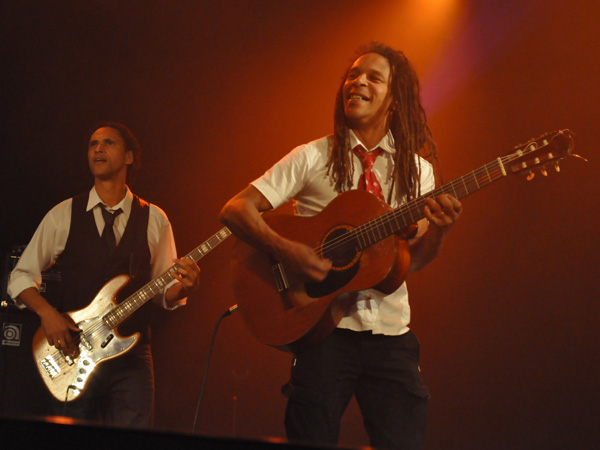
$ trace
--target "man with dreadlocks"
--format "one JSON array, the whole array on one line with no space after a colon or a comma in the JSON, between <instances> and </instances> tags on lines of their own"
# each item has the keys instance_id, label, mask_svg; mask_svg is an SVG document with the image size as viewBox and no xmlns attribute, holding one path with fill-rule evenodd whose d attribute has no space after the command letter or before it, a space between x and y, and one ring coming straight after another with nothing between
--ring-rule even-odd
<instances>
[{"instance_id":1,"label":"man with dreadlocks","mask_svg":"<svg viewBox=\"0 0 600 450\"><path fill-rule=\"evenodd\" d=\"M305 280L323 281L333 264L305 244L287 239L273 231L261 217L260 212L275 208L294 198L297 215L312 216L319 212L340 193L353 189L366 188L393 207L431 191L436 186L433 166L420 155L425 152L435 157L435 148L421 103L419 81L404 54L380 43L373 43L359 51L359 56L348 69L337 94L334 134L298 147L225 205L220 218L240 239L272 255L289 271L294 271ZM429 394L421 378L419 366L419 342L408 326L411 317L406 283L389 295L370 289L356 293L356 301L331 335L318 344L293 356L290 382L282 390L288 398L285 421L288 440L334 445L338 442L341 417L354 394L359 405L372 446L378 448L417 449L423 446ZM420 270L437 255L447 232L461 214L461 203L449 194L426 199L425 219L419 221L417 233L409 240L410 262L409 271Z\"/></svg>"}]
</instances>

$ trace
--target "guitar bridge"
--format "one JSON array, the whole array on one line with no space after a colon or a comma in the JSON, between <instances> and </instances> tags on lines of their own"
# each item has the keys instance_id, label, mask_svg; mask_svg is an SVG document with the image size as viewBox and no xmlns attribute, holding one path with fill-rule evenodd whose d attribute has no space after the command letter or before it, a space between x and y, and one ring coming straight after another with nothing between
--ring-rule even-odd
<instances>
[{"instance_id":1,"label":"guitar bridge","mask_svg":"<svg viewBox=\"0 0 600 450\"><path fill-rule=\"evenodd\" d=\"M283 267L281 263L277 263L272 266L272 271L275 278L276 287L278 292L280 293L289 288L288 280Z\"/></svg>"},{"instance_id":2,"label":"guitar bridge","mask_svg":"<svg viewBox=\"0 0 600 450\"><path fill-rule=\"evenodd\" d=\"M88 351L92 351L93 347L92 346L87 339L84 333L81 333L80 336L80 347Z\"/></svg>"},{"instance_id":3,"label":"guitar bridge","mask_svg":"<svg viewBox=\"0 0 600 450\"><path fill-rule=\"evenodd\" d=\"M54 379L61 371L60 367L53 357L50 355L40 361L41 365L45 370L50 379Z\"/></svg>"}]
</instances>

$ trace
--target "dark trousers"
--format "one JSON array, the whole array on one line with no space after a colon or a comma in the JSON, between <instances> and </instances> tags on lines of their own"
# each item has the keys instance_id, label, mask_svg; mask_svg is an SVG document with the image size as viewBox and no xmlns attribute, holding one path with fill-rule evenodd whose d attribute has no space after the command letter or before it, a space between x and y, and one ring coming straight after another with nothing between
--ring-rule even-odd
<instances>
[{"instance_id":1,"label":"dark trousers","mask_svg":"<svg viewBox=\"0 0 600 450\"><path fill-rule=\"evenodd\" d=\"M334 445L338 443L341 418L354 394L360 409L371 446L382 449L416 450L423 448L429 395L422 381L419 366L420 345L415 335L411 332L398 336L375 335L370 332L355 332L348 330L337 329L324 342L293 357L290 382L284 386L283 391L288 398L285 421L288 440L317 444Z\"/></svg>"},{"instance_id":2,"label":"dark trousers","mask_svg":"<svg viewBox=\"0 0 600 450\"><path fill-rule=\"evenodd\" d=\"M154 394L154 383L152 357L149 345L139 344L128 353L118 358L100 363L95 369L86 389L77 399L67 403L57 404L55 410L56 414L105 425L141 428L151 427L153 420Z\"/></svg>"}]
</instances>

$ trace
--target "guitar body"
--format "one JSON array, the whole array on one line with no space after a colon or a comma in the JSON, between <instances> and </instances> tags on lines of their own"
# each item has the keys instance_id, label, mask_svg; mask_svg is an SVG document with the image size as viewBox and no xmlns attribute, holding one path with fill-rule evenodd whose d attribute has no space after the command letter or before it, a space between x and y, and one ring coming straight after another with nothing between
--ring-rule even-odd
<instances>
[{"instance_id":1,"label":"guitar body","mask_svg":"<svg viewBox=\"0 0 600 450\"><path fill-rule=\"evenodd\" d=\"M351 230L392 210L389 206L374 196L362 190L351 190L338 196L316 216L302 217L274 212L264 214L263 218L272 229L286 238L304 243L313 248L322 248L324 257L332 260L333 267L326 279L318 283L303 283L294 273L288 272L269 255L241 241L237 241L233 249L232 264L233 287L244 321L253 334L261 341L282 350L298 352L318 342L331 333L356 299L355 292L372 288L388 294L394 292L403 282L406 276L410 260L406 238L409 233L393 234L366 248L356 251L355 242L349 241L340 246L327 244ZM278 280L282 271L287 281L287 287L279 291Z\"/></svg>"},{"instance_id":2,"label":"guitar body","mask_svg":"<svg viewBox=\"0 0 600 450\"><path fill-rule=\"evenodd\" d=\"M103 317L117 306L114 300L117 294L129 280L128 275L121 275L114 278L103 286L92 302L85 309L67 313L82 331L79 335L79 342L77 356L70 357L49 344L41 326L36 332L33 339L33 354L37 369L50 393L59 401L71 401L76 399L85 389L91 375L98 364L119 356L131 350L139 338L139 333L126 337L122 337L104 321Z\"/></svg>"}]
</instances>

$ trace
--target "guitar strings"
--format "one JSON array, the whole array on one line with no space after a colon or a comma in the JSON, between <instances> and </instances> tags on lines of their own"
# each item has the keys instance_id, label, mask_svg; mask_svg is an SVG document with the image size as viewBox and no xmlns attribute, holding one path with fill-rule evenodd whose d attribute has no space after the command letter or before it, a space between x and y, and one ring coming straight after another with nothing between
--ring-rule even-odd
<instances>
[{"instance_id":1,"label":"guitar strings","mask_svg":"<svg viewBox=\"0 0 600 450\"><path fill-rule=\"evenodd\" d=\"M457 187L459 192L465 191L465 195L469 195L469 190L465 183L467 182L472 186L478 188L483 184L485 186L504 175L497 160L495 160L465 175L418 198L353 229L331 240L324 244L317 246L314 250L323 255L327 252L336 250L352 242L359 241L361 238L366 243L370 242L369 235L376 239L373 243L377 242L393 233L393 231L383 236L380 232L386 224L391 224L392 218L396 223L397 231L402 228L398 222L398 218L402 218L407 214L413 219L413 212L416 215L421 215L425 204L425 199L433 197L446 192L453 192L457 196ZM516 158L519 156L509 155L501 158L502 162L509 162L511 158ZM483 183L486 177L490 180L486 183ZM496 165L496 168L492 169L488 166ZM411 225L405 222L404 227ZM472 180L467 180L470 175ZM355 250L360 250L360 248L355 248ZM478 180L483 182L479 184Z\"/></svg>"},{"instance_id":2,"label":"guitar strings","mask_svg":"<svg viewBox=\"0 0 600 450\"><path fill-rule=\"evenodd\" d=\"M118 305L118 307L113 309L104 315L103 318L108 317L107 322L108 328L113 328L119 325L123 318L121 312L124 309L129 311L125 318L129 317L131 313L136 311L140 307L149 299L154 297L165 286L174 279L174 274L181 266L174 264L162 274L155 279L150 281L135 293ZM231 235L231 231L226 227L224 227L203 243L190 252L185 257L189 259L195 263L201 259L207 254ZM137 304L142 300L141 304Z\"/></svg>"},{"instance_id":3,"label":"guitar strings","mask_svg":"<svg viewBox=\"0 0 600 450\"><path fill-rule=\"evenodd\" d=\"M350 242L361 238L365 241L371 241L367 236L371 235L379 241L384 237L380 233L374 234L378 231L381 231L382 226L389 224L394 220L397 226L397 231L402 228L398 222L398 218L408 215L413 219L413 213L420 215L425 204L425 198L433 197L452 189L456 196L457 187L464 178L463 177L433 191L394 210L377 217L366 223L357 227L330 241L323 245L319 246L314 250L324 252L334 250ZM491 171L481 168L471 174L483 175L484 170L486 175L494 175L502 173L498 170ZM414 222L405 223L404 228Z\"/></svg>"},{"instance_id":4,"label":"guitar strings","mask_svg":"<svg viewBox=\"0 0 600 450\"><path fill-rule=\"evenodd\" d=\"M413 211L421 216L426 199L443 193L450 188L457 197L457 188L461 182L465 189L464 195L457 198L462 198L470 193L465 181L468 176L472 176L478 190L481 186L478 180L485 181L486 176L489 181L482 186L486 186L505 175L504 165L520 158L525 154L530 153L550 145L561 132L559 132L541 146L538 146L536 141L520 146L521 150L505 156L493 161L443 186L432 191L421 197L403 205L333 239L324 245L317 246L314 250L322 255L326 252L338 249L352 241L358 241L361 237L365 243L369 243L368 236L376 231L381 231L381 227L391 223L391 218L396 221L397 230L401 229L398 223L398 217L402 218L407 212L412 217ZM393 227L391 232L384 235L379 234L374 243L388 236L394 232ZM497 165L494 169L488 170L492 165ZM404 227L411 225L405 222ZM538 140L549 136L545 135ZM461 193L463 188L458 188Z\"/></svg>"}]
</instances>

